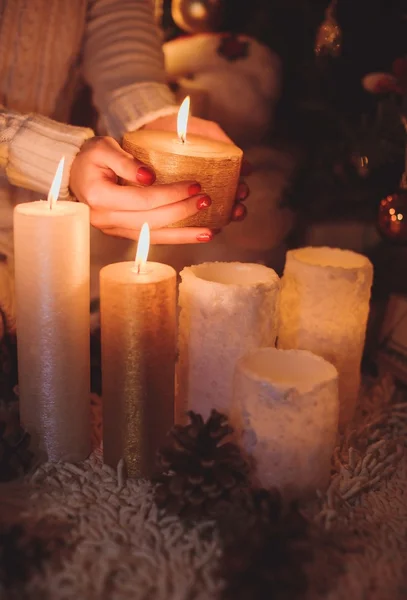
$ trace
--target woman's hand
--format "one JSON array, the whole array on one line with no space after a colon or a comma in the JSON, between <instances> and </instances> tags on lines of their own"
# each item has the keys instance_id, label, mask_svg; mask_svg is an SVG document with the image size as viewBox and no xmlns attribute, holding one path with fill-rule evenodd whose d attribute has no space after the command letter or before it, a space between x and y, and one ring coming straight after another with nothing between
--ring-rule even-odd
<instances>
[{"instance_id":1,"label":"woman's hand","mask_svg":"<svg viewBox=\"0 0 407 600\"><path fill-rule=\"evenodd\" d=\"M78 200L89 205L91 224L107 234L137 240L144 221L148 222L151 230L151 242L157 244L180 244L209 242L215 234L208 228L189 227L181 228L167 228L168 225L196 214L200 210L205 210L211 205L211 198L202 192L199 183L192 181L185 181L167 185L152 185L155 180L154 172L142 164L121 148L112 137L96 137L85 142L72 164L70 176L70 189ZM139 187L118 185L119 177L145 187Z\"/></svg>"},{"instance_id":2,"label":"woman's hand","mask_svg":"<svg viewBox=\"0 0 407 600\"><path fill-rule=\"evenodd\" d=\"M234 143L226 134L217 123L196 117L190 116L188 120L188 132L206 137L212 139L228 143ZM244 219L246 215L246 207L241 203L249 197L249 188L245 182L241 181L238 187L236 197L236 203L232 215L232 220L240 221ZM176 127L177 115L170 115L161 117L151 122L144 126L145 129L150 129L166 131L176 131ZM242 177L250 175L251 171L251 167L247 161L243 160L241 172Z\"/></svg>"}]
</instances>

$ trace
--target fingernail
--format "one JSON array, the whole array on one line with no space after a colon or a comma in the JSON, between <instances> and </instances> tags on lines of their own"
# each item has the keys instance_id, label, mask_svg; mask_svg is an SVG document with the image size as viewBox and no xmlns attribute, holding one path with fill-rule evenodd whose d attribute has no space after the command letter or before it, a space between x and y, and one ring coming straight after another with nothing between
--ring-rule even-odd
<instances>
[{"instance_id":1,"label":"fingernail","mask_svg":"<svg viewBox=\"0 0 407 600\"><path fill-rule=\"evenodd\" d=\"M211 233L202 233L197 236L197 240L200 242L208 242L212 240L213 236L213 234Z\"/></svg>"},{"instance_id":2,"label":"fingernail","mask_svg":"<svg viewBox=\"0 0 407 600\"><path fill-rule=\"evenodd\" d=\"M243 182L238 185L236 196L236 197L238 201L244 201L248 197L250 192L249 188L246 183Z\"/></svg>"},{"instance_id":3,"label":"fingernail","mask_svg":"<svg viewBox=\"0 0 407 600\"><path fill-rule=\"evenodd\" d=\"M148 167L144 166L140 166L138 170L136 176L136 180L140 183L145 185L149 185L153 184L156 178L156 176L153 170Z\"/></svg>"},{"instance_id":4,"label":"fingernail","mask_svg":"<svg viewBox=\"0 0 407 600\"><path fill-rule=\"evenodd\" d=\"M203 195L199 197L197 201L197 208L200 210L207 208L212 204L212 202L211 198L207 195Z\"/></svg>"},{"instance_id":5,"label":"fingernail","mask_svg":"<svg viewBox=\"0 0 407 600\"><path fill-rule=\"evenodd\" d=\"M241 169L241 175L244 176L248 176L253 173L253 168L251 164L245 159L242 160Z\"/></svg>"},{"instance_id":6,"label":"fingernail","mask_svg":"<svg viewBox=\"0 0 407 600\"><path fill-rule=\"evenodd\" d=\"M236 221L242 221L246 216L247 211L245 206L243 205L239 205L235 210L233 216L233 220Z\"/></svg>"},{"instance_id":7,"label":"fingernail","mask_svg":"<svg viewBox=\"0 0 407 600\"><path fill-rule=\"evenodd\" d=\"M188 188L188 192L189 196L193 196L200 193L201 191L201 185L198 183L192 183Z\"/></svg>"}]
</instances>

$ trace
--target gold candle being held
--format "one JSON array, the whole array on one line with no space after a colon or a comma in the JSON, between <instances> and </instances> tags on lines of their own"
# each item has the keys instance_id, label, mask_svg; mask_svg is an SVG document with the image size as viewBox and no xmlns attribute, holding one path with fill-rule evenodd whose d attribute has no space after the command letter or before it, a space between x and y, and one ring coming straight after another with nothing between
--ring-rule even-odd
<instances>
[{"instance_id":1,"label":"gold candle being held","mask_svg":"<svg viewBox=\"0 0 407 600\"><path fill-rule=\"evenodd\" d=\"M104 462L115 468L121 458L125 459L128 475L133 476L147 476L151 474L157 449L162 443L174 420L174 376L176 352L176 272L171 266L153 262L146 262L149 242L148 226L144 225L141 233L135 262L125 262L109 265L101 270L100 278L102 362L103 426Z\"/></svg>"},{"instance_id":2,"label":"gold candle being held","mask_svg":"<svg viewBox=\"0 0 407 600\"><path fill-rule=\"evenodd\" d=\"M181 106L178 117L178 134L166 131L142 130L126 133L123 139L123 148L144 164L153 168L157 176L156 183L165 184L188 180L197 181L201 184L203 192L211 197L212 205L206 210L171 225L173 227L182 227L191 226L217 228L227 225L230 221L239 179L243 151L233 144L210 139L200 136L186 133L189 107L189 96Z\"/></svg>"},{"instance_id":3,"label":"gold candle being held","mask_svg":"<svg viewBox=\"0 0 407 600\"><path fill-rule=\"evenodd\" d=\"M61 161L47 200L18 204L14 211L15 274L20 412L22 423L31 435L34 449L39 452L39 457L53 461L82 461L90 453L90 388L89 333L90 329L89 256L90 230L88 205L66 201L57 201L63 169L63 161Z\"/></svg>"}]
</instances>

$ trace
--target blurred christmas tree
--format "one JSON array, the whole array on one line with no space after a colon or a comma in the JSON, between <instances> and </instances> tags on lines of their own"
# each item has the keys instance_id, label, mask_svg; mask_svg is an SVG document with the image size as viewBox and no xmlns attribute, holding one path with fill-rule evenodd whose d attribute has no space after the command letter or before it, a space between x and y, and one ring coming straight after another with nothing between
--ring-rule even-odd
<instances>
[{"instance_id":1,"label":"blurred christmas tree","mask_svg":"<svg viewBox=\"0 0 407 600\"><path fill-rule=\"evenodd\" d=\"M204 14L208 6L216 7L218 17L208 21L206 29L249 34L270 47L280 55L284 70L284 89L278 111L277 126L268 142L292 147L300 157L298 171L286 201L312 219L358 216L365 219L376 219L380 199L396 190L403 172L406 138L401 119L407 72L407 61L393 62L405 56L407 10L402 0L356 0L352 2L344 0L269 0L183 0L158 0L166 40L195 31L185 23L192 14ZM398 65L397 86L383 86L379 93L372 93L362 85L366 74L381 72L391 74L393 64ZM375 83L384 82L382 75Z\"/></svg>"}]
</instances>

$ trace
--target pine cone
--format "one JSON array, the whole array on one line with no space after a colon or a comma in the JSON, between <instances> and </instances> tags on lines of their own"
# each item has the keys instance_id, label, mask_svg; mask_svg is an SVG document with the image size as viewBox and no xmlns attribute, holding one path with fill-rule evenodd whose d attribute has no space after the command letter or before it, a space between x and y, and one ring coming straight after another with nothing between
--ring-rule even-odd
<instances>
[{"instance_id":1,"label":"pine cone","mask_svg":"<svg viewBox=\"0 0 407 600\"><path fill-rule=\"evenodd\" d=\"M0 412L0 482L6 482L16 478L27 472L31 464L33 456L32 452L29 450L30 440L29 434L23 430L19 423L17 408L16 404L10 406L7 411L4 407Z\"/></svg>"},{"instance_id":2,"label":"pine cone","mask_svg":"<svg viewBox=\"0 0 407 600\"><path fill-rule=\"evenodd\" d=\"M175 425L169 433L170 441L168 446L161 449L158 454L158 461L160 472L154 479L158 484L155 494L156 503L161 508L165 508L170 512L189 518L208 517L213 518L227 512L237 490L243 489L249 485L249 466L238 446L225 440L233 431L229 425L227 417L213 410L206 424L200 415L191 411L188 414L191 423L186 426Z\"/></svg>"},{"instance_id":3,"label":"pine cone","mask_svg":"<svg viewBox=\"0 0 407 600\"><path fill-rule=\"evenodd\" d=\"M293 504L285 512L279 491L249 490L234 506L233 510L223 519L218 524L223 545L223 554L220 567L220 577L225 581L224 600L270 600L290 599L302 597L307 589L307 579L304 566L312 559L311 544L308 538L308 523Z\"/></svg>"}]
</instances>

